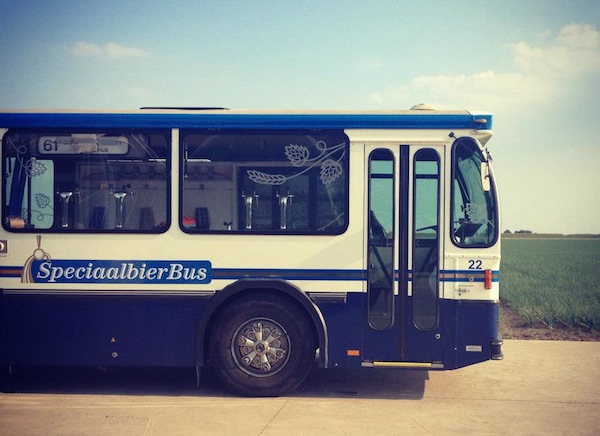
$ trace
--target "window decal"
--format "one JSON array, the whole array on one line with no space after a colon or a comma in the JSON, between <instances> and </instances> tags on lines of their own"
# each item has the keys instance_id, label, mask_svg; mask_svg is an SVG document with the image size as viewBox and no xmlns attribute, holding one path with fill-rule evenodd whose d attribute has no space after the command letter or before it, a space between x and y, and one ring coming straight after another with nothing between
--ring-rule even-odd
<instances>
[{"instance_id":1,"label":"window decal","mask_svg":"<svg viewBox=\"0 0 600 436\"><path fill-rule=\"evenodd\" d=\"M304 174L320 164L320 177L322 184L326 185L330 184L338 178L343 175L343 168L341 163L345 156L345 144L342 143L329 148L324 141L317 141L316 146L320 153L317 157L311 159L309 149L305 146L291 144L285 147L285 154L292 166L297 168L306 167L303 171L288 176L281 174L271 174L255 170L247 170L247 174L252 181L259 184L272 185L281 185L294 178ZM340 150L342 151L336 161L331 156Z\"/></svg>"}]
</instances>

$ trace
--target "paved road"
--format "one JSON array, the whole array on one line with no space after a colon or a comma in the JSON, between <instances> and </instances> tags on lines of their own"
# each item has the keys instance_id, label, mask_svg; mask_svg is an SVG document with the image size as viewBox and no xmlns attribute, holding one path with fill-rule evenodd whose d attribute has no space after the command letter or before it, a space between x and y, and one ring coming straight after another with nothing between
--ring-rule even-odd
<instances>
[{"instance_id":1,"label":"paved road","mask_svg":"<svg viewBox=\"0 0 600 436\"><path fill-rule=\"evenodd\" d=\"M454 371L430 372L390 370L315 370L300 389L288 397L263 399L233 397L225 393L206 376L198 389L193 385L194 374L187 371L109 371L105 373L95 370L23 370L16 377L12 393L0 393L0 435L240 435L388 435L517 434L569 435L600 435L600 342L505 341L505 360L485 363Z\"/></svg>"}]
</instances>

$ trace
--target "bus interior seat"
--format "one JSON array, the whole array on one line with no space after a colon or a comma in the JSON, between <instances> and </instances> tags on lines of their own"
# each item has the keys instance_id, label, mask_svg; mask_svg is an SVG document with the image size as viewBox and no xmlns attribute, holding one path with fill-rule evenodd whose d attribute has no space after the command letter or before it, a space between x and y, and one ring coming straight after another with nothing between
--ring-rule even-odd
<instances>
[{"instance_id":1,"label":"bus interior seat","mask_svg":"<svg viewBox=\"0 0 600 436\"><path fill-rule=\"evenodd\" d=\"M208 207L197 207L195 210L195 215L196 229L201 230L208 230L210 227Z\"/></svg>"},{"instance_id":2,"label":"bus interior seat","mask_svg":"<svg viewBox=\"0 0 600 436\"><path fill-rule=\"evenodd\" d=\"M106 229L106 208L99 206L93 208L92 215L90 221L90 229Z\"/></svg>"},{"instance_id":3,"label":"bus interior seat","mask_svg":"<svg viewBox=\"0 0 600 436\"><path fill-rule=\"evenodd\" d=\"M152 207L142 207L140 213L140 230L149 230L155 228L155 219L153 209Z\"/></svg>"}]
</instances>

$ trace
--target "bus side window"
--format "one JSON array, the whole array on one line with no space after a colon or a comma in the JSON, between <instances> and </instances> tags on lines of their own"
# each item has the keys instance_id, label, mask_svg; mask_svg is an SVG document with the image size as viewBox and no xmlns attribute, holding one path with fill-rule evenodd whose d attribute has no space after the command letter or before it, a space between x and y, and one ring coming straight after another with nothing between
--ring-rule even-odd
<instances>
[{"instance_id":1,"label":"bus side window","mask_svg":"<svg viewBox=\"0 0 600 436\"><path fill-rule=\"evenodd\" d=\"M181 133L181 228L187 232L291 233L302 234L338 234L343 232L347 225L348 191L347 166L347 137L341 132L287 131L268 130L260 131L213 131L192 130Z\"/></svg>"},{"instance_id":2,"label":"bus side window","mask_svg":"<svg viewBox=\"0 0 600 436\"><path fill-rule=\"evenodd\" d=\"M8 230L68 232L143 232L154 233L166 230L169 221L168 212L169 174L167 152L168 137L166 133L135 133L107 132L85 133L63 130L20 133L8 131L3 141L6 200L3 216L4 225Z\"/></svg>"}]
</instances>

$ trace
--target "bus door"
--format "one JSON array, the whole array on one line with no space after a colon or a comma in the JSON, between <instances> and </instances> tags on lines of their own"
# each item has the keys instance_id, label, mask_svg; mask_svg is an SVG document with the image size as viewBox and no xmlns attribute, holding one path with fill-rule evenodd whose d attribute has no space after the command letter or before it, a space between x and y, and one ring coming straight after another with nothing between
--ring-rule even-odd
<instances>
[{"instance_id":1,"label":"bus door","mask_svg":"<svg viewBox=\"0 0 600 436\"><path fill-rule=\"evenodd\" d=\"M398 145L382 146L369 144L365 151L366 182L365 213L366 222L365 253L367 277L366 288L366 317L363 338L362 361L397 361L401 360L402 328L403 321L397 267L399 258L404 255L400 249L401 232L405 225L399 217L401 197L399 191L403 174L403 160Z\"/></svg>"},{"instance_id":2,"label":"bus door","mask_svg":"<svg viewBox=\"0 0 600 436\"><path fill-rule=\"evenodd\" d=\"M439 302L441 293L440 274L441 245L443 192L442 180L443 164L443 150L422 146L394 145L390 146L368 146L366 150L367 192L365 202L367 225L366 246L367 274L366 325L363 337L363 361L400 362L432 362L441 360L442 348L442 339Z\"/></svg>"},{"instance_id":3,"label":"bus door","mask_svg":"<svg viewBox=\"0 0 600 436\"><path fill-rule=\"evenodd\" d=\"M442 363L443 343L448 339L444 337L442 318L442 300L443 290L441 280L440 267L443 256L444 213L444 147L415 146L410 148L409 156L411 173L409 185L408 248L407 267L408 271L406 287L403 293L405 323L404 348L405 360L413 362Z\"/></svg>"}]
</instances>

